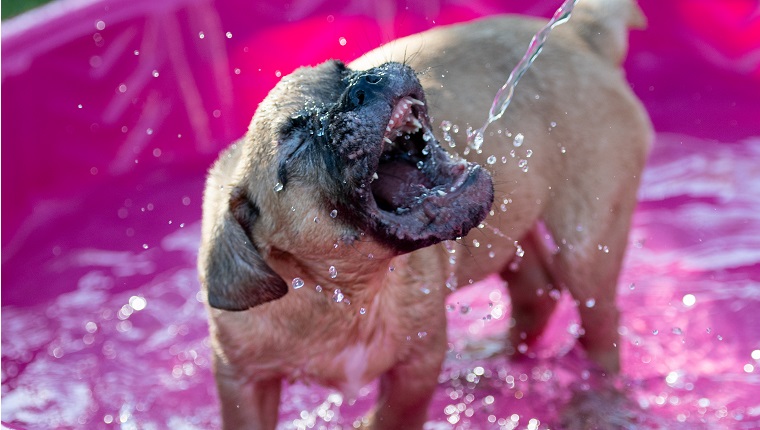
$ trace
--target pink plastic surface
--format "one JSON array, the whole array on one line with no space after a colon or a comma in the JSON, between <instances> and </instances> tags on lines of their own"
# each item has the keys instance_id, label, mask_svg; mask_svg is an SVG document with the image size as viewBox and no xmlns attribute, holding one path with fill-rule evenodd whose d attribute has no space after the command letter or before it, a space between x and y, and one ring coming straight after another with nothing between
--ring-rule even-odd
<instances>
[{"instance_id":1,"label":"pink plastic surface","mask_svg":"<svg viewBox=\"0 0 760 430\"><path fill-rule=\"evenodd\" d=\"M348 61L390 39L440 25L507 11L550 16L560 1L295 1L284 7L275 2L182 0L60 1L2 24L2 424L19 429L80 428L218 428L219 422L203 305L198 301L195 263L204 173L219 150L243 134L258 102L280 78L297 67L334 57ZM427 428L548 428L580 416L599 416L628 428L739 429L760 427L760 11L755 0L640 0L650 22L649 31L632 33L627 78L648 109L657 130L655 149L645 174L620 290L623 375L618 396L597 388L574 338L578 323L573 303L564 299L533 358L513 363L498 353L506 328L509 304L496 278L458 292L450 299L450 352L431 410ZM280 428L348 428L369 408L377 389L370 385L354 405L322 388L295 385L284 389Z\"/></svg>"}]
</instances>

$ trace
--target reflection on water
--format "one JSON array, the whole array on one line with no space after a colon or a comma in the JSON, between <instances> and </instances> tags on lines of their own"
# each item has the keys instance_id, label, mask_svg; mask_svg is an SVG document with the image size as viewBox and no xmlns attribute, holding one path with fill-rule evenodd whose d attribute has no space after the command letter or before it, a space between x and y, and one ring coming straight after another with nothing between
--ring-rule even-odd
<instances>
[{"instance_id":1,"label":"reflection on water","mask_svg":"<svg viewBox=\"0 0 760 430\"><path fill-rule=\"evenodd\" d=\"M643 182L640 206L635 216L632 243L620 284L623 375L618 381L601 381L592 373L575 341L579 324L572 302L564 296L546 334L530 357L511 362L500 353L508 322L509 300L495 277L454 294L449 302L450 350L430 412L429 429L462 428L595 428L643 428L724 429L760 427L760 216L760 141L720 145L685 136L660 135ZM194 265L200 224L189 224L152 241L149 250L75 249L47 267L76 288L27 306L4 306L2 310L2 421L11 428L170 428L203 429L219 427L218 410L210 367L207 328ZM376 385L367 386L352 405L336 393L316 387L297 385L286 388L281 409L281 428L349 428L371 405ZM131 288L124 290L125 278L140 280Z\"/></svg>"}]
</instances>

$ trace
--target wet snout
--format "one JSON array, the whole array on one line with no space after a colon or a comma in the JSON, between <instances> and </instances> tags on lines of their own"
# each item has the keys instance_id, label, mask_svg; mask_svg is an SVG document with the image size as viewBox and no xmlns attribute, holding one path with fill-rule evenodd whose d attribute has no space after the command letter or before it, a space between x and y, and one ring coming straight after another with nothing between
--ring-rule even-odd
<instances>
[{"instance_id":1,"label":"wet snout","mask_svg":"<svg viewBox=\"0 0 760 430\"><path fill-rule=\"evenodd\" d=\"M348 85L340 101L341 108L348 111L360 109L379 102L390 106L403 96L412 95L419 99L423 98L422 89L414 71L407 66L397 63L387 63L378 67L364 71L356 72L348 78Z\"/></svg>"},{"instance_id":2,"label":"wet snout","mask_svg":"<svg viewBox=\"0 0 760 430\"><path fill-rule=\"evenodd\" d=\"M347 108L351 110L358 108L378 98L387 87L389 78L377 73L366 73L358 76L350 86L347 95L345 102Z\"/></svg>"}]
</instances>

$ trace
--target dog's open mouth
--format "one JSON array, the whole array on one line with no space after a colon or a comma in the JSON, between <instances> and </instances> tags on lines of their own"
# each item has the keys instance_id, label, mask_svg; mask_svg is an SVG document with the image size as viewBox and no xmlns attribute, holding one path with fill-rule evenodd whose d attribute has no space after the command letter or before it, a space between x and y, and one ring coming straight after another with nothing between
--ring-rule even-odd
<instances>
[{"instance_id":1,"label":"dog's open mouth","mask_svg":"<svg viewBox=\"0 0 760 430\"><path fill-rule=\"evenodd\" d=\"M432 133L424 102L413 95L406 95L396 100L382 138L382 151L377 168L370 179L374 203L370 215L374 221L376 233L401 248L413 249L462 236L484 219L493 200L493 190L490 176L479 166L451 156L442 149Z\"/></svg>"}]
</instances>

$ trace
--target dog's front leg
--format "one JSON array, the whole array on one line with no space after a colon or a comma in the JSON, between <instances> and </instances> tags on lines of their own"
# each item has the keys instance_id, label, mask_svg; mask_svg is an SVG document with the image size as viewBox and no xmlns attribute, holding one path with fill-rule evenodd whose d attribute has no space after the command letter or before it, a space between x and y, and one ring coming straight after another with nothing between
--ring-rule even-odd
<instances>
[{"instance_id":1,"label":"dog's front leg","mask_svg":"<svg viewBox=\"0 0 760 430\"><path fill-rule=\"evenodd\" d=\"M214 370L221 406L222 426L224 430L274 430L277 424L281 390L281 380L277 378L262 380L248 380L239 376L232 372L230 366L222 362L220 358L215 358Z\"/></svg>"},{"instance_id":2,"label":"dog's front leg","mask_svg":"<svg viewBox=\"0 0 760 430\"><path fill-rule=\"evenodd\" d=\"M408 359L399 363L383 374L380 379L379 395L375 409L369 420L369 428L376 429L421 429L427 419L427 410L437 385L438 378L445 355L446 345L445 314L441 325L437 326L436 333L426 333L424 339L414 335L412 342L420 342L419 348L415 348L414 355Z\"/></svg>"}]
</instances>

